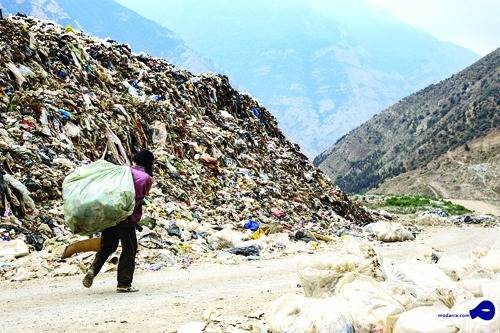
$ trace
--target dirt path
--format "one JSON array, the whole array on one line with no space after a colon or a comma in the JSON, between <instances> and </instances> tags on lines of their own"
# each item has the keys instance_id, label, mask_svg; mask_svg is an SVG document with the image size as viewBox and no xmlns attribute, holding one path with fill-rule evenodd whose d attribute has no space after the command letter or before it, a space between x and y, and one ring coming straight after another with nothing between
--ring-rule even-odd
<instances>
[{"instance_id":1,"label":"dirt path","mask_svg":"<svg viewBox=\"0 0 500 333\"><path fill-rule=\"evenodd\" d=\"M302 292L297 286L299 282L296 272L296 264L302 255L275 260L255 261L233 266L214 264L203 264L191 267L186 270L168 270L156 272L144 272L136 275L136 285L141 288L141 292L134 294L118 294L114 293L115 274L110 273L99 276L91 289L84 289L80 283L80 277L73 277L35 280L22 283L0 283L1 296L0 311L1 332L170 332L191 320L200 320L202 312L208 307L219 308L225 314L247 314L264 306L284 293ZM432 247L450 254L466 255L477 246L489 246L500 239L500 228L488 229L473 227L461 228L455 227L446 229L431 229L422 234L413 242L386 244L379 246L385 261L394 262L429 253Z\"/></svg>"},{"instance_id":2,"label":"dirt path","mask_svg":"<svg viewBox=\"0 0 500 333\"><path fill-rule=\"evenodd\" d=\"M476 200L472 200L450 199L445 199L457 204L461 205L470 210L472 210L479 214L491 214L496 216L500 216L500 202L488 202Z\"/></svg>"}]
</instances>

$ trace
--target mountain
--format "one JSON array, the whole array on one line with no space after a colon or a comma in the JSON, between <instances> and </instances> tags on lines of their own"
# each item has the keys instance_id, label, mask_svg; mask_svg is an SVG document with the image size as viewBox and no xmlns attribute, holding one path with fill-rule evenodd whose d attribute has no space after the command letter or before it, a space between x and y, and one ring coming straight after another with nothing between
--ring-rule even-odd
<instances>
[{"instance_id":1,"label":"mountain","mask_svg":"<svg viewBox=\"0 0 500 333\"><path fill-rule=\"evenodd\" d=\"M500 129L497 128L484 136L472 140L466 144L450 151L433 160L427 165L386 180L369 192L380 194L420 195L449 198L464 198L478 200L487 200L500 201Z\"/></svg>"},{"instance_id":2,"label":"mountain","mask_svg":"<svg viewBox=\"0 0 500 333\"><path fill-rule=\"evenodd\" d=\"M195 0L150 0L147 5L138 0L117 0L122 4L157 22L172 28L192 47L219 65L240 89L248 91L268 106L287 135L301 146L309 156L315 156L329 147L339 138L377 113L405 96L453 74L477 60L479 56L468 50L436 39L395 19L389 13L375 9L363 1L247 0L236 1L226 0L201 1Z\"/></svg>"},{"instance_id":3,"label":"mountain","mask_svg":"<svg viewBox=\"0 0 500 333\"><path fill-rule=\"evenodd\" d=\"M196 73L209 71L215 69L214 65L189 48L181 38L170 30L156 23L141 16L135 12L111 0L87 0L83 1L61 0L0 0L0 8L4 8L4 14L9 13L13 14L20 13L54 21L64 26L70 25L75 28L103 38L111 38L123 43L133 44L133 50L137 52L143 51L152 55L165 58L178 67L188 69Z\"/></svg>"},{"instance_id":4,"label":"mountain","mask_svg":"<svg viewBox=\"0 0 500 333\"><path fill-rule=\"evenodd\" d=\"M479 178L482 173L489 174L489 169L498 170L498 159L476 149L478 145L470 141L485 136L498 129L500 125L500 50L499 48L464 70L439 83L431 85L388 108L342 138L332 147L314 159L314 164L327 173L340 187L349 192L362 192L376 187L384 181L413 170L428 170L434 174L438 173L446 178L466 179L458 174L464 169L468 169ZM498 186L490 183L491 188L480 189L487 196L498 196ZM448 184L443 180L443 187L449 187L440 193L461 192L451 188L460 184ZM469 166L464 163L463 168L457 168L456 164L467 157L471 162ZM437 166L451 160L455 166L443 168ZM417 181L410 173L399 178L410 177L409 183ZM460 153L472 147L474 151L466 154ZM480 182L472 186L481 187ZM463 151L457 148L464 146ZM483 169L482 162L487 164Z\"/></svg>"}]
</instances>

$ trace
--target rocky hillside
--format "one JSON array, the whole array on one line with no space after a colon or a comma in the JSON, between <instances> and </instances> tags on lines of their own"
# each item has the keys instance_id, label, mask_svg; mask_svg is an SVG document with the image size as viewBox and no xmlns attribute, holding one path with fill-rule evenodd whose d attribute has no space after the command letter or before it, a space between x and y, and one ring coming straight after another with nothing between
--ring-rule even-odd
<instances>
[{"instance_id":1,"label":"rocky hillside","mask_svg":"<svg viewBox=\"0 0 500 333\"><path fill-rule=\"evenodd\" d=\"M4 14L14 14L21 13L43 19L53 20L63 26L71 25L75 28L103 38L111 38L123 43L132 44L132 50L136 52L144 51L152 55L165 58L171 63L181 68L184 68L199 73L215 69L212 64L188 47L180 37L170 30L158 24L111 0L87 0L83 1L61 0L0 0L0 8L3 8Z\"/></svg>"},{"instance_id":2,"label":"rocky hillside","mask_svg":"<svg viewBox=\"0 0 500 333\"><path fill-rule=\"evenodd\" d=\"M23 232L28 243L41 247L46 238L65 231L61 207L61 184L64 177L77 166L103 157L116 163L127 164L135 151L147 147L153 150L157 159L154 190L148 201L148 215L166 228L177 220L189 223L190 232L203 227L203 238L227 225L236 225L249 219L284 230L307 229L333 233L340 228L348 228L371 221L372 217L356 204L352 203L343 192L325 180L323 173L313 167L295 145L286 139L277 126L275 118L252 98L239 93L229 85L227 77L206 74L197 76L177 69L163 59L133 55L127 45L100 40L77 32L66 32L58 25L31 18L14 17L0 21L0 214L0 231L11 230L7 238Z\"/></svg>"},{"instance_id":3,"label":"rocky hillside","mask_svg":"<svg viewBox=\"0 0 500 333\"><path fill-rule=\"evenodd\" d=\"M496 129L486 135L448 152L423 167L399 175L383 182L376 188L369 191L373 193L409 195L424 195L433 197L456 198L463 198L481 200L500 201L500 129Z\"/></svg>"},{"instance_id":4,"label":"rocky hillside","mask_svg":"<svg viewBox=\"0 0 500 333\"><path fill-rule=\"evenodd\" d=\"M460 72L437 84L432 85L402 100L374 117L342 138L332 147L317 157L313 162L329 175L335 183L348 192L362 192L377 186L383 181L412 170L424 167L444 154L486 134L500 125L500 48Z\"/></svg>"}]
</instances>

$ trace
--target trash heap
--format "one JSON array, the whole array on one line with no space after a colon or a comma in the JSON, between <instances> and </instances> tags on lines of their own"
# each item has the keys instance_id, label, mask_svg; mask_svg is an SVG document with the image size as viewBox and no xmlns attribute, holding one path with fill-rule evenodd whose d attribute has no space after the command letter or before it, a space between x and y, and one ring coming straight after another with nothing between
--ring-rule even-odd
<instances>
[{"instance_id":1,"label":"trash heap","mask_svg":"<svg viewBox=\"0 0 500 333\"><path fill-rule=\"evenodd\" d=\"M247 315L234 317L207 308L202 317L203 321L191 322L180 328L177 332L283 332L350 333L354 332L367 333L454 333L458 332L477 333L500 332L500 316L497 310L495 316L486 321L487 308L491 310L488 300L498 308L500 301L500 244L487 248L479 248L473 251L470 256L427 256L421 260L415 259L388 265L368 242L352 237L346 237L335 252L312 260L306 259L298 265L298 272L304 295L285 295L270 304L265 311L255 310ZM483 309L482 317L471 318L471 311L482 303Z\"/></svg>"},{"instance_id":2,"label":"trash heap","mask_svg":"<svg viewBox=\"0 0 500 333\"><path fill-rule=\"evenodd\" d=\"M0 274L5 279L22 280L39 276L77 274L90 259L88 253L62 261L58 259L61 249L70 242L83 238L71 234L65 226L62 212L61 185L64 177L76 167L102 158L118 164L129 164L131 155L143 147L153 150L156 158L154 190L145 201L144 231L139 234L141 267L154 270L175 264L187 265L194 260L215 253L222 261L234 256L258 256L265 253L285 251L301 240L323 242L333 235L354 232L373 218L357 204L353 204L341 190L330 183L326 176L312 166L296 145L287 140L279 129L275 118L254 99L233 89L225 76L211 74L195 75L175 68L165 60L131 52L129 46L109 40L100 40L45 20L16 16L0 20L0 240Z\"/></svg>"},{"instance_id":3,"label":"trash heap","mask_svg":"<svg viewBox=\"0 0 500 333\"><path fill-rule=\"evenodd\" d=\"M489 321L465 316L484 300L488 300L497 306L500 302L500 243L488 249L477 249L469 257L447 256L430 256L421 260L414 259L391 265L384 263L382 258L369 243L352 238L345 241L334 255L300 264L298 271L304 292L304 296L292 295L284 296L273 303L266 314L266 319L271 332L334 332L338 333L359 332L390 332L399 333L422 332L479 332L496 332L500 330L500 318L498 314Z\"/></svg>"}]
</instances>

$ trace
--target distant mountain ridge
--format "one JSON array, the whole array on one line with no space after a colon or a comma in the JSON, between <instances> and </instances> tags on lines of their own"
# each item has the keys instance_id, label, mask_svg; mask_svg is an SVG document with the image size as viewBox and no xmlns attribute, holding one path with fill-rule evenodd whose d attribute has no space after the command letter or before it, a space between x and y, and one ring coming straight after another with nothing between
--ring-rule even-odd
<instances>
[{"instance_id":1,"label":"distant mountain ridge","mask_svg":"<svg viewBox=\"0 0 500 333\"><path fill-rule=\"evenodd\" d=\"M390 195L422 195L434 197L455 198L463 198L477 200L494 200L500 209L500 127L485 135L473 140L438 157L425 166L404 173L384 181L369 192Z\"/></svg>"},{"instance_id":2,"label":"distant mountain ridge","mask_svg":"<svg viewBox=\"0 0 500 333\"><path fill-rule=\"evenodd\" d=\"M403 99L374 117L342 138L332 147L314 159L314 164L331 176L333 181L348 192L362 192L376 187L383 182L406 172L424 167L450 151L468 143L472 140L484 136L500 127L500 50L499 48L459 73L441 82L432 85ZM487 155L471 156L475 164L481 164L481 159L486 160ZM491 158L488 163L498 170L497 160Z\"/></svg>"},{"instance_id":3,"label":"distant mountain ridge","mask_svg":"<svg viewBox=\"0 0 500 333\"><path fill-rule=\"evenodd\" d=\"M0 0L0 5L14 13L19 11L80 29L101 37L108 37L132 45L134 52L145 51L152 55L166 58L175 65L198 73L210 70L227 74L239 89L250 93L267 106L278 119L281 127L290 139L297 143L309 157L313 157L326 149L340 137L404 96L446 77L477 60L478 56L471 51L436 39L396 20L392 16L372 10L362 1L350 0L338 5L339 1L289 0L244 0L240 1L218 0L205 1L189 0L149 0L145 3L131 0L92 0L82 1L60 0ZM129 6L131 11L118 3Z\"/></svg>"},{"instance_id":4,"label":"distant mountain ridge","mask_svg":"<svg viewBox=\"0 0 500 333\"><path fill-rule=\"evenodd\" d=\"M200 1L196 0L149 0L147 7L137 0L117 0L117 1L179 33L189 45L219 65L239 88L249 92L269 108L278 119L281 127L290 138L300 146L312 158L329 147L339 138L400 99L433 83L446 78L478 60L479 56L464 48L442 41L399 21L389 14L375 9L362 1L246 0L237 1L225 0Z\"/></svg>"},{"instance_id":5,"label":"distant mountain ridge","mask_svg":"<svg viewBox=\"0 0 500 333\"><path fill-rule=\"evenodd\" d=\"M214 64L207 60L187 46L179 36L170 30L158 24L111 0L88 0L82 1L60 0L0 0L0 8L3 8L4 14L8 13L15 14L20 13L54 21L64 26L71 25L75 28L103 38L109 37L122 43L130 44L135 52L143 51L154 56L165 58L178 67L190 70L197 73L215 70Z\"/></svg>"}]
</instances>

